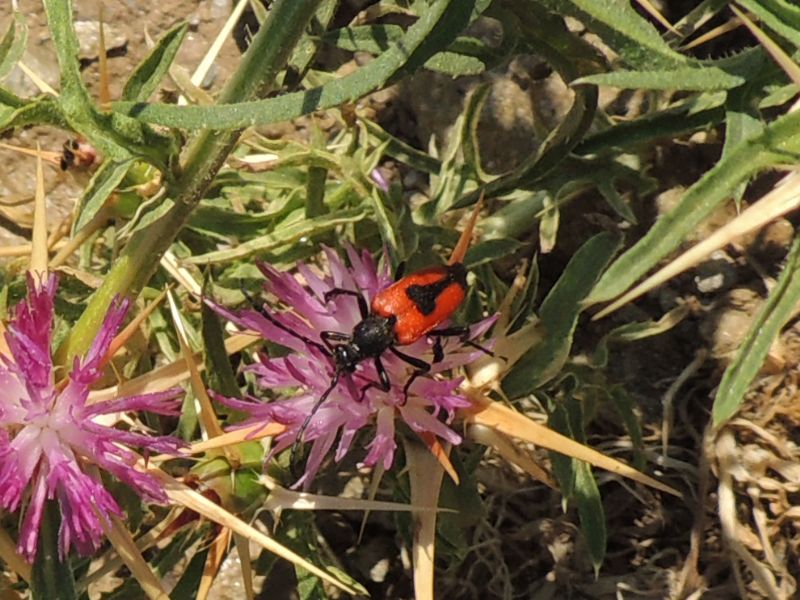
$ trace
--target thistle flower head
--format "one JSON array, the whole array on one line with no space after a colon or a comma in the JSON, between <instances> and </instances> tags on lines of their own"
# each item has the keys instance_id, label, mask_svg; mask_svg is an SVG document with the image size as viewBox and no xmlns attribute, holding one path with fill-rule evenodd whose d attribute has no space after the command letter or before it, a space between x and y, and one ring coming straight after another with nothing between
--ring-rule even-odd
<instances>
[{"instance_id":1,"label":"thistle flower head","mask_svg":"<svg viewBox=\"0 0 800 600\"><path fill-rule=\"evenodd\" d=\"M96 420L103 415L122 411L145 410L162 414L176 414L181 389L87 404L89 388L101 375L101 363L128 308L128 301L114 301L90 349L84 357L76 358L64 385L56 386L50 349L54 315L54 299L57 283L54 275L37 284L29 275L27 300L16 305L4 336L10 353L0 355L0 506L12 512L26 502L17 549L30 561L35 557L45 500L58 500L62 519L59 534L60 552L63 557L72 545L83 554L95 551L111 515L122 516L122 510L97 475L97 469L108 472L148 500L166 502L166 495L155 479L134 468L140 457L129 445L151 452L174 453L181 442L169 437L153 437L104 425Z\"/></svg>"},{"instance_id":2,"label":"thistle flower head","mask_svg":"<svg viewBox=\"0 0 800 600\"><path fill-rule=\"evenodd\" d=\"M392 283L388 265L378 268L368 252L359 253L350 246L347 250L350 267L333 251L326 248L328 272L320 276L306 264L298 264L297 270L305 285L289 273L281 272L266 264L258 265L267 280L264 288L286 309L280 309L276 302L264 306L270 318L251 308L234 313L218 306L217 310L242 327L255 330L266 339L293 350L286 357L274 358L261 354L259 362L247 368L256 374L258 386L270 390L284 390L278 400L267 402L220 399L227 404L249 414L245 425L275 422L286 425L286 430L277 437L274 454L296 443L302 425L317 401L329 386L336 370L332 357L317 342L322 331L350 333L361 318L356 298L342 295L325 302L325 293L336 288L361 292L369 304L375 295ZM456 410L470 404L458 389L462 378L443 378L436 375L472 362L481 353L456 338L444 341L445 358L432 366L429 374L415 379L405 395L403 389L414 368L388 351L381 358L392 386L388 391L366 385L380 380L373 361L368 359L358 364L354 373L341 375L340 381L310 420L301 440L312 443L304 474L296 484L308 486L328 452L335 446L335 460L340 461L349 450L358 431L374 424L377 432L367 445L363 465L370 466L380 463L386 469L392 465L396 444L396 424L399 418L417 434L430 434L456 445L462 438L448 426ZM402 353L431 363L433 354L433 340L424 337L411 344L402 346ZM472 327L469 338L479 337L491 327L495 319L491 317Z\"/></svg>"}]
</instances>

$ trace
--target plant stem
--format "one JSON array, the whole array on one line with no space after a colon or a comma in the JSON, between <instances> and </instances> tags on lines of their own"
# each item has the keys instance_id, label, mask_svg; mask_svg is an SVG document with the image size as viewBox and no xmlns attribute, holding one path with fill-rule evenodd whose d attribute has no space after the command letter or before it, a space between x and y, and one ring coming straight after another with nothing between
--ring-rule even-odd
<instances>
[{"instance_id":1,"label":"plant stem","mask_svg":"<svg viewBox=\"0 0 800 600\"><path fill-rule=\"evenodd\" d=\"M66 364L89 348L101 325L110 304L115 296L135 296L155 271L162 256L175 239L238 140L241 130L203 130L196 135L185 152L181 173L168 189L173 205L163 216L146 227L134 233L119 258L114 264L100 287L92 297L86 309L57 354L58 363ZM267 19L254 38L237 69L221 92L217 103L228 104L251 100L263 96L274 84L277 75L286 63L321 0L275 0Z\"/></svg>"},{"instance_id":2,"label":"plant stem","mask_svg":"<svg viewBox=\"0 0 800 600\"><path fill-rule=\"evenodd\" d=\"M58 502L54 500L48 500L45 504L44 513L39 533L38 546L35 560L32 571L31 586L31 597L35 600L73 600L77 597L75 592L72 572L68 557L65 561L60 560L58 547L59 543L59 529L61 518Z\"/></svg>"}]
</instances>

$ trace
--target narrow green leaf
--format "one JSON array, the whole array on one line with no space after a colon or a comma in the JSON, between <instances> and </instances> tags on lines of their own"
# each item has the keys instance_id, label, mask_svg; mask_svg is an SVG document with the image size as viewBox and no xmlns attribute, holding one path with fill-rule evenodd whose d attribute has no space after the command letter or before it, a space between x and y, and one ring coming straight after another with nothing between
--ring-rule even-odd
<instances>
[{"instance_id":1,"label":"narrow green leaf","mask_svg":"<svg viewBox=\"0 0 800 600\"><path fill-rule=\"evenodd\" d=\"M476 38L463 36L456 39L447 50L437 53L425 62L425 68L453 76L474 75L481 73L501 58L497 52ZM397 43L403 35L403 30L399 25L382 24L342 28L328 33L321 39L344 50L366 52L377 55L387 50L392 43Z\"/></svg>"},{"instance_id":2,"label":"narrow green leaf","mask_svg":"<svg viewBox=\"0 0 800 600\"><path fill-rule=\"evenodd\" d=\"M283 83L287 89L298 89L299 85L312 63L320 47L320 37L324 35L335 15L339 0L322 0L315 13L307 29L300 38L287 62L287 73ZM256 12L260 6L259 3L251 2L251 6Z\"/></svg>"},{"instance_id":3,"label":"narrow green leaf","mask_svg":"<svg viewBox=\"0 0 800 600\"><path fill-rule=\"evenodd\" d=\"M59 104L54 98L47 96L41 96L31 101L22 104L18 107L3 107L0 111L0 132L8 129L30 125L38 125L47 124L59 127L67 127L67 123Z\"/></svg>"},{"instance_id":4,"label":"narrow green leaf","mask_svg":"<svg viewBox=\"0 0 800 600\"><path fill-rule=\"evenodd\" d=\"M722 152L723 158L730 154L731 150L744 140L756 136L763 130L764 124L759 118L758 110L756 106L759 94L757 90L751 89L755 86L749 84L729 93L729 99L726 105L725 132L725 139ZM743 180L737 187L734 193L734 198L738 207L748 182Z\"/></svg>"},{"instance_id":5,"label":"narrow green leaf","mask_svg":"<svg viewBox=\"0 0 800 600\"><path fill-rule=\"evenodd\" d=\"M441 169L441 161L431 156L427 153L416 149L405 142L391 135L374 122L367 120L361 121L369 133L377 139L378 145L384 144L384 153L389 156L418 170L431 174L437 174Z\"/></svg>"},{"instance_id":6,"label":"narrow green leaf","mask_svg":"<svg viewBox=\"0 0 800 600\"><path fill-rule=\"evenodd\" d=\"M114 104L114 110L147 122L188 129L208 128L226 130L291 120L297 117L352 101L401 78L412 72L438 51L451 42L469 21L476 0L435 0L407 31L404 37L359 71L316 88L267 99L236 104L205 107L121 102Z\"/></svg>"},{"instance_id":7,"label":"narrow green leaf","mask_svg":"<svg viewBox=\"0 0 800 600\"><path fill-rule=\"evenodd\" d=\"M562 502L565 502L573 496L575 481L575 465L579 462L559 452L550 451L549 454L551 458L552 467L552 471L558 483L564 498ZM566 409L563 405L551 399L547 402L549 414L548 417L548 426L555 431L561 434L574 439L574 435L570 428L569 421Z\"/></svg>"},{"instance_id":8,"label":"narrow green leaf","mask_svg":"<svg viewBox=\"0 0 800 600\"><path fill-rule=\"evenodd\" d=\"M425 63L425 68L453 77L476 75L483 73L487 68L487 64L477 56L472 56L461 54L454 52L439 52Z\"/></svg>"},{"instance_id":9,"label":"narrow green leaf","mask_svg":"<svg viewBox=\"0 0 800 600\"><path fill-rule=\"evenodd\" d=\"M545 333L543 341L529 350L514 366L502 382L503 390L511 399L526 395L558 374L569 355L578 318L583 308L583 301L621 244L619 237L610 233L601 233L590 239L575 253L562 274L543 302L539 314L541 325Z\"/></svg>"},{"instance_id":10,"label":"narrow green leaf","mask_svg":"<svg viewBox=\"0 0 800 600\"><path fill-rule=\"evenodd\" d=\"M0 81L6 77L22 56L25 50L28 32L24 16L21 12L14 12L12 20L7 31L0 42Z\"/></svg>"},{"instance_id":11,"label":"narrow green leaf","mask_svg":"<svg viewBox=\"0 0 800 600\"><path fill-rule=\"evenodd\" d=\"M607 537L604 508L598 487L590 465L582 461L573 461L575 470L574 500L580 517L581 528L587 544L587 548L596 573L599 571L605 556Z\"/></svg>"},{"instance_id":12,"label":"narrow green leaf","mask_svg":"<svg viewBox=\"0 0 800 600\"><path fill-rule=\"evenodd\" d=\"M201 311L202 317L202 334L204 351L204 359L209 388L227 397L240 398L241 393L227 353L225 349L223 327L217 314L207 305L203 302Z\"/></svg>"},{"instance_id":13,"label":"narrow green leaf","mask_svg":"<svg viewBox=\"0 0 800 600\"><path fill-rule=\"evenodd\" d=\"M118 162L111 160L105 160L98 170L94 173L79 202L79 215L73 229L74 233L80 230L93 219L109 197L123 180L133 160Z\"/></svg>"},{"instance_id":14,"label":"narrow green leaf","mask_svg":"<svg viewBox=\"0 0 800 600\"><path fill-rule=\"evenodd\" d=\"M165 33L150 52L135 69L126 83L121 96L123 100L138 101L145 101L154 92L162 78L168 71L178 51L188 29L188 24L180 23Z\"/></svg>"},{"instance_id":15,"label":"narrow green leaf","mask_svg":"<svg viewBox=\"0 0 800 600\"><path fill-rule=\"evenodd\" d=\"M341 225L360 221L368 214L362 209L349 209L329 213L323 216L311 219L303 219L287 224L280 224L274 232L245 242L233 248L190 257L187 262L199 264L210 264L245 258L257 253L273 250L283 245L296 242L302 238L312 236L329 230Z\"/></svg>"},{"instance_id":16,"label":"narrow green leaf","mask_svg":"<svg viewBox=\"0 0 800 600\"><path fill-rule=\"evenodd\" d=\"M610 398L620 416L631 439L634 453L634 466L638 469L644 471L646 462L646 456L644 452L644 447L642 431L640 420L635 411L635 404L629 393L621 386L614 386L607 392Z\"/></svg>"},{"instance_id":17,"label":"narrow green leaf","mask_svg":"<svg viewBox=\"0 0 800 600\"><path fill-rule=\"evenodd\" d=\"M763 132L742 142L720 161L687 191L680 203L668 214L661 217L642 239L615 261L602 277L587 302L596 303L611 299L621 294L669 253L678 247L689 233L721 203L732 196L739 183L766 168L782 164L795 164L800 156L800 113L792 113L783 116L766 126Z\"/></svg>"},{"instance_id":18,"label":"narrow green leaf","mask_svg":"<svg viewBox=\"0 0 800 600\"><path fill-rule=\"evenodd\" d=\"M591 31L599 35L603 42L616 51L629 66L639 69L672 68L688 64L690 59L670 48L653 25L640 15L629 2L616 0L601 2L594 0L536 0L533 4L541 4L556 14L563 16L571 16L577 19Z\"/></svg>"},{"instance_id":19,"label":"narrow green leaf","mask_svg":"<svg viewBox=\"0 0 800 600\"><path fill-rule=\"evenodd\" d=\"M800 7L795 3L789 3L782 0L736 0L738 4L757 16L761 23L792 43L796 48L800 48Z\"/></svg>"},{"instance_id":20,"label":"narrow green leaf","mask_svg":"<svg viewBox=\"0 0 800 600\"><path fill-rule=\"evenodd\" d=\"M615 148L622 149L630 149L639 145L643 146L660 139L669 139L690 134L694 132L709 129L724 121L725 112L722 106L725 99L725 94L719 94L715 105L699 111L693 110L693 105L689 103L648 114L633 120L620 122L611 127L587 137L575 149L575 153L584 156Z\"/></svg>"},{"instance_id":21,"label":"narrow green leaf","mask_svg":"<svg viewBox=\"0 0 800 600\"><path fill-rule=\"evenodd\" d=\"M641 71L619 70L586 76L575 81L574 85L587 83L597 85L629 89L676 90L693 91L714 91L731 89L741 85L746 81L743 77L731 74L717 67L694 67L689 66L678 69L651 71Z\"/></svg>"},{"instance_id":22,"label":"narrow green leaf","mask_svg":"<svg viewBox=\"0 0 800 600\"><path fill-rule=\"evenodd\" d=\"M491 262L495 260L508 257L522 248L526 244L514 239L503 238L483 241L469 248L464 258L464 263L468 269L473 269L483 264Z\"/></svg>"},{"instance_id":23,"label":"narrow green leaf","mask_svg":"<svg viewBox=\"0 0 800 600\"><path fill-rule=\"evenodd\" d=\"M762 366L772 344L785 324L792 316L800 298L800 237L796 237L787 259L786 265L767 300L752 323L733 360L724 373L715 398L712 412L714 426L718 427L736 413L748 388Z\"/></svg>"}]
</instances>

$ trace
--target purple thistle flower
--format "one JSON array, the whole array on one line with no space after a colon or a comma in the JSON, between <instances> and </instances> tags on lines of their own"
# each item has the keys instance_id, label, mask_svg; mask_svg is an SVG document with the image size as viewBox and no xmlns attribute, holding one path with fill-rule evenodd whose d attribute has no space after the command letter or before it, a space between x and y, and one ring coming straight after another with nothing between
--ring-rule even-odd
<instances>
[{"instance_id":1,"label":"purple thistle flower","mask_svg":"<svg viewBox=\"0 0 800 600\"><path fill-rule=\"evenodd\" d=\"M302 425L315 403L330 385L336 369L332 359L316 345L308 343L287 331L292 331L313 341L319 340L322 330L350 333L361 317L355 298L341 295L325 303L325 293L335 288L361 291L369 304L375 295L393 282L387 264L378 270L370 254L348 247L349 269L333 250L325 248L329 273L319 276L307 264L299 263L296 270L305 282L305 287L290 273L281 272L266 264L258 264L267 279L265 288L290 310L280 311L267 307L271 316L286 329L279 327L257 311L249 309L234 313L214 304L215 309L239 326L257 331L265 338L295 351L285 357L273 358L260 354L260 361L247 369L257 374L257 384L266 389L286 389L287 398L265 403L217 397L228 406L244 411L250 416L242 425L277 422L286 426L286 431L277 436L272 455L292 446L297 440ZM392 385L388 393L374 387L369 388L362 399L362 388L379 379L372 360L361 361L352 375L343 374L339 383L311 419L302 439L313 443L303 476L294 485L308 487L325 457L339 438L334 457L339 462L348 451L359 429L375 423L377 434L367 446L363 464L370 467L380 462L387 470L392 464L396 447L395 424L398 417L417 433L431 433L447 442L458 444L462 438L448 426L457 409L469 406L469 401L457 390L463 378L437 379L433 375L473 362L482 353L452 337L444 342L445 357L441 362L433 364L430 373L413 381L406 397L402 390L414 368L390 353L384 353L381 358ZM433 355L433 341L424 337L401 349L406 354L430 362ZM470 339L478 338L494 324L495 316L471 327Z\"/></svg>"},{"instance_id":2,"label":"purple thistle flower","mask_svg":"<svg viewBox=\"0 0 800 600\"><path fill-rule=\"evenodd\" d=\"M97 549L111 515L122 516L122 510L97 476L93 466L106 471L148 500L166 503L167 495L155 479L134 468L141 456L127 447L136 446L147 452L175 453L182 443L172 437L153 437L100 424L95 417L121 411L142 410L171 415L179 412L181 388L87 405L89 388L102 374L101 362L127 311L128 300L114 301L98 334L83 360L76 358L65 385L55 385L50 349L54 312L53 302L58 279L53 274L38 285L28 276L28 297L13 310L5 337L10 355L0 354L0 506L13 512L26 500L17 549L31 562L35 557L45 501L57 499L62 517L59 535L59 549L62 559L73 545L83 555Z\"/></svg>"}]
</instances>

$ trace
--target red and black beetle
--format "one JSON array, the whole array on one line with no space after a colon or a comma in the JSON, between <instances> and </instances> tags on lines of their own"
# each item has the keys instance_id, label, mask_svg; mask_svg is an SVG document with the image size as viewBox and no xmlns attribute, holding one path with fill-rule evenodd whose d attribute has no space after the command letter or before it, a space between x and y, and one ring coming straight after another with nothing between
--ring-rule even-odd
<instances>
[{"instance_id":1,"label":"red and black beetle","mask_svg":"<svg viewBox=\"0 0 800 600\"><path fill-rule=\"evenodd\" d=\"M335 288L327 292L323 298L327 302L337 296L346 295L354 297L358 302L361 318L350 333L323 331L320 335L321 343L309 339L286 327L264 310L260 313L277 327L319 349L333 360L335 370L329 386L315 403L298 431L297 440L301 441L302 435L314 414L338 384L342 374L353 373L359 363L372 358L380 381L369 383L361 389L361 398L372 387L388 392L392 384L380 358L387 350L415 368L403 387L405 396L415 378L430 371L431 363L404 353L396 347L410 344L425 336L434 337L433 364L442 361L444 354L441 341L443 337L459 336L463 339L470 331L465 327L436 328L456 311L466 296L467 284L463 259L470 242L482 202L478 202L465 229L461 235L447 265L426 268L402 277L398 276L393 284L376 295L369 306L361 291ZM466 343L490 354L492 353L465 339Z\"/></svg>"}]
</instances>

